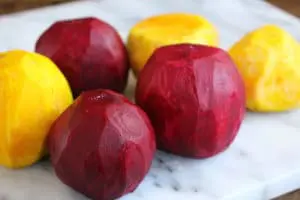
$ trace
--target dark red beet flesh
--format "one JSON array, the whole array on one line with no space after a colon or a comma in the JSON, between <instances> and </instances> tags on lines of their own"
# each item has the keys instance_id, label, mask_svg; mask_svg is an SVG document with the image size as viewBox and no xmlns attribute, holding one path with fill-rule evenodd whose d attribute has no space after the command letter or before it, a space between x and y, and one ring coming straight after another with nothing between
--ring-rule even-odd
<instances>
[{"instance_id":1,"label":"dark red beet flesh","mask_svg":"<svg viewBox=\"0 0 300 200\"><path fill-rule=\"evenodd\" d=\"M51 58L64 74L68 80L72 89L74 97L76 97L83 91L100 88L113 90L119 92L123 92L127 83L129 66L126 49L121 38L115 29L110 25L102 21L95 18L80 18L82 19L77 19L61 21L56 22L41 35L36 44L36 52L37 52Z\"/></svg>"},{"instance_id":2,"label":"dark red beet flesh","mask_svg":"<svg viewBox=\"0 0 300 200\"><path fill-rule=\"evenodd\" d=\"M223 50L218 48L199 45L180 44L162 47L156 50L147 63L139 76L136 92L136 103L141 106L148 115L155 129L158 148L178 155L197 158L204 158L212 156L225 150L232 142L237 134L244 116L245 110L245 97L244 84L240 75L228 54Z\"/></svg>"},{"instance_id":3,"label":"dark red beet flesh","mask_svg":"<svg viewBox=\"0 0 300 200\"><path fill-rule=\"evenodd\" d=\"M151 165L154 155L156 147L153 128L146 114L138 107L130 102L121 95L109 90L94 90L82 93L76 100L55 122L51 128L47 142L48 147L53 165L57 176L62 182L76 190L95 200L112 200L135 190L147 173Z\"/></svg>"}]
</instances>

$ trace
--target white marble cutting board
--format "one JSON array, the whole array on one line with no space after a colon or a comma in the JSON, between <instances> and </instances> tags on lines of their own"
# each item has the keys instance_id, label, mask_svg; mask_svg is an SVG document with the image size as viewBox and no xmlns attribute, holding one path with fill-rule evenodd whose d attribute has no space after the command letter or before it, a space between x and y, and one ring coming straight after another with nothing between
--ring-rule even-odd
<instances>
[{"instance_id":1,"label":"white marble cutting board","mask_svg":"<svg viewBox=\"0 0 300 200\"><path fill-rule=\"evenodd\" d=\"M273 114L260 114L248 113L237 138L228 150L212 158L204 160L195 160L183 158L158 152L148 175L135 192L124 197L120 200L181 200L185 199L192 200L267 200L296 189L300 187L300 110L289 113ZM34 44L38 36L53 22L59 19L74 18L86 16L95 16L107 21L117 28L125 39L128 30L139 20L150 15L159 13L181 11L196 13L205 16L219 28L221 35L221 46L226 49L248 31L267 23L274 23L280 25L300 40L300 21L261 1L254 0L121 0L96 0L92 1L82 1L70 4L7 16L0 17L0 51L18 48L28 50L33 50ZM43 162L32 167L21 170L8 170L0 167L0 200L86 200L86 198L66 187L56 178L48 162Z\"/></svg>"}]
</instances>

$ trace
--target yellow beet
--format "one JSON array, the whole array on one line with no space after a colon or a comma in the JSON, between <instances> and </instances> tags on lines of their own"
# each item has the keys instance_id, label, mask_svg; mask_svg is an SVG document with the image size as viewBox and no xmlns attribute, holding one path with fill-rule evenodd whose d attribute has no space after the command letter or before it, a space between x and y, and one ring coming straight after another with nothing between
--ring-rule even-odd
<instances>
[{"instance_id":1,"label":"yellow beet","mask_svg":"<svg viewBox=\"0 0 300 200\"><path fill-rule=\"evenodd\" d=\"M54 120L72 103L73 99L69 85L64 76L52 61L41 55L20 50L7 51L9 52L0 53L0 145L0 165L10 168L19 168L31 165L40 159L45 154L45 140L49 129Z\"/></svg>"},{"instance_id":2,"label":"yellow beet","mask_svg":"<svg viewBox=\"0 0 300 200\"><path fill-rule=\"evenodd\" d=\"M248 109L255 111L268 112L285 111L300 107L300 47L296 40L288 33L279 27L274 25L266 25L255 30L245 35L242 39L232 46L229 52L237 66L243 78L245 83Z\"/></svg>"},{"instance_id":3,"label":"yellow beet","mask_svg":"<svg viewBox=\"0 0 300 200\"><path fill-rule=\"evenodd\" d=\"M218 33L215 27L208 21L204 18L200 16L192 14L180 13L173 13L169 14L164 14L151 17L139 22L131 29L129 34L127 43L127 47L129 54L131 66L136 76L144 66L148 59L156 48L167 45L183 43L202 44L213 46L217 46L219 42L219 38Z\"/></svg>"}]
</instances>

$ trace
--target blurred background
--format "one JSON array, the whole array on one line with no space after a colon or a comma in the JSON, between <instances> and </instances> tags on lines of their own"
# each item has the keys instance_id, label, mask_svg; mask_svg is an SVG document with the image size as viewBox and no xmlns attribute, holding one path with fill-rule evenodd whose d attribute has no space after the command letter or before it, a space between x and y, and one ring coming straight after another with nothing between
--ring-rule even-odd
<instances>
[{"instance_id":1,"label":"blurred background","mask_svg":"<svg viewBox=\"0 0 300 200\"><path fill-rule=\"evenodd\" d=\"M64 3L64 2L77 1L75 0L0 0L0 14L5 14L30 9L57 4ZM287 11L292 14L297 16L300 17L300 0L265 0Z\"/></svg>"},{"instance_id":2,"label":"blurred background","mask_svg":"<svg viewBox=\"0 0 300 200\"><path fill-rule=\"evenodd\" d=\"M72 1L72 0L0 0L0 14L6 14L14 12L22 11L24 10L36 8L46 6L58 4ZM73 0L74 1L76 0Z\"/></svg>"}]
</instances>

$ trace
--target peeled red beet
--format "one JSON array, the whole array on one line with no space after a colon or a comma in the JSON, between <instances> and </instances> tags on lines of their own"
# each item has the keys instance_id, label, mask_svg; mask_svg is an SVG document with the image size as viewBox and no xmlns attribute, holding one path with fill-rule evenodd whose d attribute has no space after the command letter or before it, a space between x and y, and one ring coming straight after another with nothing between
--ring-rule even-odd
<instances>
[{"instance_id":1,"label":"peeled red beet","mask_svg":"<svg viewBox=\"0 0 300 200\"><path fill-rule=\"evenodd\" d=\"M156 50L148 61L141 73L137 84L136 95L136 103L141 106L148 115L152 123L156 133L157 145L159 149L183 156L199 158L204 158L212 156L226 149L232 142L237 134L244 116L245 110L245 94L243 81L233 62L227 53L219 48L200 45L182 44L162 47Z\"/></svg>"},{"instance_id":2,"label":"peeled red beet","mask_svg":"<svg viewBox=\"0 0 300 200\"><path fill-rule=\"evenodd\" d=\"M36 44L36 52L37 52L51 58L60 69L69 81L74 96L77 97L82 91L101 88L106 89L110 89L119 92L123 92L127 83L129 69L127 52L121 38L115 29L107 23L98 19L90 17L91 18L84 18L60 21L56 22L41 35Z\"/></svg>"},{"instance_id":3,"label":"peeled red beet","mask_svg":"<svg viewBox=\"0 0 300 200\"><path fill-rule=\"evenodd\" d=\"M144 178L150 167L155 151L156 147L153 129L147 115L138 107L130 102L121 95L109 90L95 90L82 93L76 100L55 122L51 128L47 143L53 165L57 176L62 182L76 190L95 200L111 200L133 191Z\"/></svg>"}]
</instances>

